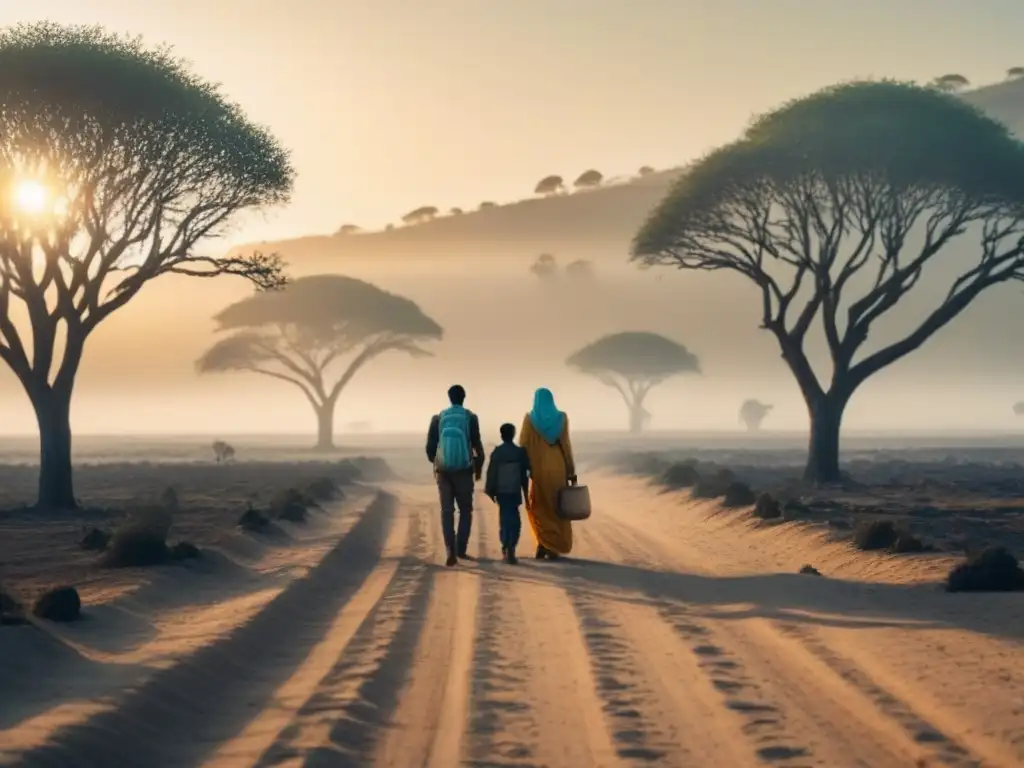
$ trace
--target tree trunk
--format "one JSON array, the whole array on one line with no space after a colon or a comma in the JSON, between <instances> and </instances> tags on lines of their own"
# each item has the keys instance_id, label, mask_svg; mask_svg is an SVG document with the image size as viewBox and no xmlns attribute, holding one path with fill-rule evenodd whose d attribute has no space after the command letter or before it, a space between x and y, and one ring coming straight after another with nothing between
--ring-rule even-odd
<instances>
[{"instance_id":1,"label":"tree trunk","mask_svg":"<svg viewBox=\"0 0 1024 768\"><path fill-rule=\"evenodd\" d=\"M818 484L828 484L839 483L842 479L839 466L839 456L840 434L843 412L848 401L847 397L838 397L829 392L808 404L811 422L808 455L804 476L806 482Z\"/></svg>"},{"instance_id":2,"label":"tree trunk","mask_svg":"<svg viewBox=\"0 0 1024 768\"><path fill-rule=\"evenodd\" d=\"M36 413L40 436L40 468L37 506L58 509L75 509L77 505L74 493L72 459L72 440L70 422L71 391L56 389L47 386L32 393L32 400Z\"/></svg>"},{"instance_id":3,"label":"tree trunk","mask_svg":"<svg viewBox=\"0 0 1024 768\"><path fill-rule=\"evenodd\" d=\"M643 418L644 410L641 405L634 403L629 407L629 432L632 434L638 434L642 432L643 426Z\"/></svg>"},{"instance_id":4,"label":"tree trunk","mask_svg":"<svg viewBox=\"0 0 1024 768\"><path fill-rule=\"evenodd\" d=\"M318 436L315 448L319 451L331 451L335 450L333 435L335 403L331 400L317 407L316 412L318 427Z\"/></svg>"}]
</instances>

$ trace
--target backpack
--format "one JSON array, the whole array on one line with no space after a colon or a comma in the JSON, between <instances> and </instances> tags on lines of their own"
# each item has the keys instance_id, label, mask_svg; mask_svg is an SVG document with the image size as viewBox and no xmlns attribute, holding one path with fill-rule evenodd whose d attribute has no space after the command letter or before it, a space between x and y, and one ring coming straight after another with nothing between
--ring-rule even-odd
<instances>
[{"instance_id":1,"label":"backpack","mask_svg":"<svg viewBox=\"0 0 1024 768\"><path fill-rule=\"evenodd\" d=\"M471 469L472 465L472 457L470 447L470 412L463 407L454 405L439 414L438 430L439 436L438 448L436 456L436 465L439 470L448 471Z\"/></svg>"}]
</instances>

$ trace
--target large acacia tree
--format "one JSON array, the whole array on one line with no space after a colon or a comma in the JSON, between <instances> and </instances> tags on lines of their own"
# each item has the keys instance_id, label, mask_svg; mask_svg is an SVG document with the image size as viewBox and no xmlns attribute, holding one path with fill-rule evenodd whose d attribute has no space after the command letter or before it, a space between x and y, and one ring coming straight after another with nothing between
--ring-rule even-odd
<instances>
[{"instance_id":1,"label":"large acacia tree","mask_svg":"<svg viewBox=\"0 0 1024 768\"><path fill-rule=\"evenodd\" d=\"M629 430L633 433L641 432L649 415L644 406L644 401L652 388L673 376L700 372L699 360L683 346L661 335L648 332L623 332L605 336L580 349L567 359L567 365L583 373L593 376L606 385L614 388L621 394L629 412Z\"/></svg>"},{"instance_id":2,"label":"large acacia tree","mask_svg":"<svg viewBox=\"0 0 1024 768\"><path fill-rule=\"evenodd\" d=\"M633 258L649 265L668 265L691 270L724 270L743 276L756 288L762 326L773 335L807 402L811 425L806 479L818 482L840 481L839 450L841 418L853 393L867 378L912 352L963 311L986 288L1024 276L1024 147L1000 124L958 98L933 89L892 82L859 82L832 87L791 103L755 121L741 140L709 154L676 183L634 239ZM871 328L912 291L932 306L906 335L866 348ZM831 359L830 373L815 372L805 350L806 336L814 323L820 324ZM926 271L941 287L914 290ZM939 254L958 251L945 265Z\"/></svg>"},{"instance_id":3,"label":"large acacia tree","mask_svg":"<svg viewBox=\"0 0 1024 768\"><path fill-rule=\"evenodd\" d=\"M319 275L296 279L280 290L259 292L227 307L215 317L220 331L231 333L217 342L196 362L199 373L239 371L253 372L292 384L302 392L315 411L318 427L317 449L332 450L335 406L343 389L366 363L387 351L397 351L416 356L430 355L420 344L442 338L442 328L409 299L389 293L369 283L342 275Z\"/></svg>"},{"instance_id":4,"label":"large acacia tree","mask_svg":"<svg viewBox=\"0 0 1024 768\"><path fill-rule=\"evenodd\" d=\"M137 296L146 282L169 273L202 276L238 274L266 288L282 282L280 261L272 256L218 258L197 251L203 239L220 234L236 213L286 201L294 178L288 155L268 132L253 124L212 85L200 79L164 49L148 50L139 40L117 37L99 29L40 23L0 31L0 338L0 356L23 386L36 413L40 434L39 505L74 507L70 410L73 387L87 339L98 325Z\"/></svg>"}]
</instances>

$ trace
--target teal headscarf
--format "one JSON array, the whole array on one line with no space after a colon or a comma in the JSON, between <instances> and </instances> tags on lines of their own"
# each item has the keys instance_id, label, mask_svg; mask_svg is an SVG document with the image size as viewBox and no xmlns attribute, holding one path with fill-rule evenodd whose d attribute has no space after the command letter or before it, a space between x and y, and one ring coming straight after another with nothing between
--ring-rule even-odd
<instances>
[{"instance_id":1,"label":"teal headscarf","mask_svg":"<svg viewBox=\"0 0 1024 768\"><path fill-rule=\"evenodd\" d=\"M530 419L534 427L549 444L554 444L561 436L565 423L565 415L556 408L552 392L546 388L540 388L535 391L533 407L529 414Z\"/></svg>"}]
</instances>

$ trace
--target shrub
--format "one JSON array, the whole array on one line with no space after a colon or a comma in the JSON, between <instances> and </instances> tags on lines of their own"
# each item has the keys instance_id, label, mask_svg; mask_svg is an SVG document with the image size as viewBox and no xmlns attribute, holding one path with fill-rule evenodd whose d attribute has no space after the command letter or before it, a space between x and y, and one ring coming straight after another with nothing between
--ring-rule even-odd
<instances>
[{"instance_id":1,"label":"shrub","mask_svg":"<svg viewBox=\"0 0 1024 768\"><path fill-rule=\"evenodd\" d=\"M673 490L694 487L700 478L695 466L690 463L681 462L672 464L665 469L661 476L660 481L665 487Z\"/></svg>"},{"instance_id":2,"label":"shrub","mask_svg":"<svg viewBox=\"0 0 1024 768\"><path fill-rule=\"evenodd\" d=\"M168 486L161 495L159 501L160 506L170 512L175 513L180 511L180 504L177 491L172 487Z\"/></svg>"},{"instance_id":3,"label":"shrub","mask_svg":"<svg viewBox=\"0 0 1024 768\"><path fill-rule=\"evenodd\" d=\"M269 503L269 510L272 516L278 519L293 522L305 522L308 515L308 509L317 505L303 493L294 488L289 488L274 494Z\"/></svg>"},{"instance_id":4,"label":"shrub","mask_svg":"<svg viewBox=\"0 0 1024 768\"><path fill-rule=\"evenodd\" d=\"M926 545L919 539L909 532L903 531L898 531L896 541L891 545L890 549L893 553L900 554L905 554L918 553L928 551L933 548Z\"/></svg>"},{"instance_id":5,"label":"shrub","mask_svg":"<svg viewBox=\"0 0 1024 768\"><path fill-rule=\"evenodd\" d=\"M85 532L79 544L82 549L89 551L104 551L109 544L111 538L111 534L98 528L94 527Z\"/></svg>"},{"instance_id":6,"label":"shrub","mask_svg":"<svg viewBox=\"0 0 1024 768\"><path fill-rule=\"evenodd\" d=\"M342 494L339 484L329 477L319 477L312 480L308 485L306 491L306 496L310 499L316 501L330 501L339 498Z\"/></svg>"},{"instance_id":7,"label":"shrub","mask_svg":"<svg viewBox=\"0 0 1024 768\"><path fill-rule=\"evenodd\" d=\"M363 480L369 482L379 482L391 480L397 478L393 470L383 458L375 456L355 456L340 462L342 466L347 465L353 469L357 474L348 481L357 480ZM347 482L343 478L342 482Z\"/></svg>"},{"instance_id":8,"label":"shrub","mask_svg":"<svg viewBox=\"0 0 1024 768\"><path fill-rule=\"evenodd\" d=\"M132 516L115 530L101 564L107 567L142 567L161 564L168 561L170 554L166 541L170 526L170 515L165 509L147 510Z\"/></svg>"},{"instance_id":9,"label":"shrub","mask_svg":"<svg viewBox=\"0 0 1024 768\"><path fill-rule=\"evenodd\" d=\"M1020 567L1016 558L1004 547L993 547L971 556L964 562L953 568L947 577L946 588L948 592L975 591L1017 591L1024 590L1024 572Z\"/></svg>"},{"instance_id":10,"label":"shrub","mask_svg":"<svg viewBox=\"0 0 1024 768\"><path fill-rule=\"evenodd\" d=\"M271 521L262 513L253 507L250 503L239 519L238 525L246 530L254 532L261 532L267 529Z\"/></svg>"},{"instance_id":11,"label":"shrub","mask_svg":"<svg viewBox=\"0 0 1024 768\"><path fill-rule=\"evenodd\" d=\"M865 551L873 551L887 549L893 546L899 537L899 533L893 523L887 520L875 520L860 522L854 530L853 541L855 548Z\"/></svg>"},{"instance_id":12,"label":"shrub","mask_svg":"<svg viewBox=\"0 0 1024 768\"><path fill-rule=\"evenodd\" d=\"M187 541L179 541L169 550L172 558L179 561L189 559L197 559L201 557L201 551L197 546Z\"/></svg>"},{"instance_id":13,"label":"shrub","mask_svg":"<svg viewBox=\"0 0 1024 768\"><path fill-rule=\"evenodd\" d=\"M752 514L755 518L767 520L781 518L782 512L779 502L770 493L762 493L757 498L754 509Z\"/></svg>"},{"instance_id":14,"label":"shrub","mask_svg":"<svg viewBox=\"0 0 1024 768\"><path fill-rule=\"evenodd\" d=\"M727 507L736 507L752 505L757 501L757 497L751 488L745 483L737 481L733 481L727 485L724 495L723 505Z\"/></svg>"},{"instance_id":15,"label":"shrub","mask_svg":"<svg viewBox=\"0 0 1024 768\"><path fill-rule=\"evenodd\" d=\"M26 623L24 609L19 600L0 586L0 625L14 625Z\"/></svg>"},{"instance_id":16,"label":"shrub","mask_svg":"<svg viewBox=\"0 0 1024 768\"><path fill-rule=\"evenodd\" d=\"M36 601L33 607L33 612L35 616L55 622L70 622L79 619L81 614L81 602L80 597L76 589L70 586L63 586L48 591L41 595Z\"/></svg>"},{"instance_id":17,"label":"shrub","mask_svg":"<svg viewBox=\"0 0 1024 768\"><path fill-rule=\"evenodd\" d=\"M808 564L804 564L799 570L800 574L821 576L821 574L816 568Z\"/></svg>"},{"instance_id":18,"label":"shrub","mask_svg":"<svg viewBox=\"0 0 1024 768\"><path fill-rule=\"evenodd\" d=\"M723 469L710 476L700 476L697 482L693 487L691 494L694 498L705 499L717 498L725 495L726 491L734 479L732 472L727 469Z\"/></svg>"}]
</instances>

